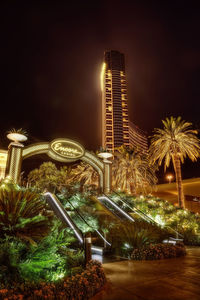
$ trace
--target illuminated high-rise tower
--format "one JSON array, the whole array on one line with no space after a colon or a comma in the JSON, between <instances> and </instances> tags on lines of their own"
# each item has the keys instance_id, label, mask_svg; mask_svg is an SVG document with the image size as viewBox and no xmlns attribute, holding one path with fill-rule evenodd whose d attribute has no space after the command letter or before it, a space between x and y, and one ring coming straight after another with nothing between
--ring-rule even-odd
<instances>
[{"instance_id":1,"label":"illuminated high-rise tower","mask_svg":"<svg viewBox=\"0 0 200 300\"><path fill-rule=\"evenodd\" d=\"M125 66L124 55L120 52L111 50L104 53L104 61L102 69L101 78L102 100L102 146L113 151L117 147L123 145L129 146L129 121L128 116L127 93L125 73Z\"/></svg>"},{"instance_id":2,"label":"illuminated high-rise tower","mask_svg":"<svg viewBox=\"0 0 200 300\"><path fill-rule=\"evenodd\" d=\"M120 53L121 52L111 50L104 53L104 60L102 68L101 77L102 103L102 147L110 150L114 151L116 147L123 145L134 148L145 153L147 152L148 147L146 135L136 126L129 121L128 110L127 88L126 84L125 67L125 61L124 54Z\"/></svg>"}]
</instances>

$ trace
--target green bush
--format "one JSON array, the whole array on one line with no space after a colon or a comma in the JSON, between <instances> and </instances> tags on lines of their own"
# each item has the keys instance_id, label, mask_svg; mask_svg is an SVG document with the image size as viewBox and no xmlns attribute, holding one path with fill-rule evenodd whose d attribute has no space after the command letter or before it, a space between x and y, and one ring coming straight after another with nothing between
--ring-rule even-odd
<instances>
[{"instance_id":1,"label":"green bush","mask_svg":"<svg viewBox=\"0 0 200 300\"><path fill-rule=\"evenodd\" d=\"M200 215L189 211L186 209L182 209L174 206L167 201L151 196L140 196L136 197L128 196L122 193L119 195L113 194L112 198L118 202L120 197L124 199L131 207L135 207L140 210L151 218L163 227L169 228L170 226L174 230L178 231L179 233L183 235L184 243L188 245L200 245ZM174 234L172 230L170 234Z\"/></svg>"},{"instance_id":2,"label":"green bush","mask_svg":"<svg viewBox=\"0 0 200 300\"><path fill-rule=\"evenodd\" d=\"M136 248L140 248L151 243L158 243L169 237L169 232L161 228L154 224L141 220L135 220L135 223L125 222L121 223L117 225L110 229L108 236L112 244L112 251L117 255L130 258L132 251Z\"/></svg>"},{"instance_id":3,"label":"green bush","mask_svg":"<svg viewBox=\"0 0 200 300\"><path fill-rule=\"evenodd\" d=\"M31 191L27 189L25 190L23 189L17 190L13 188L6 189L1 187L0 192L0 238L8 236L18 237L33 244L47 235L50 230L52 218L52 214L46 211L46 205L39 194Z\"/></svg>"},{"instance_id":4,"label":"green bush","mask_svg":"<svg viewBox=\"0 0 200 300\"><path fill-rule=\"evenodd\" d=\"M19 265L23 258L25 257L28 250L28 246L23 242L20 240L16 238L7 237L5 238L0 240L0 285L3 285L2 284L7 286L11 284L16 281L21 282L22 282L21 276L20 273Z\"/></svg>"},{"instance_id":5,"label":"green bush","mask_svg":"<svg viewBox=\"0 0 200 300\"><path fill-rule=\"evenodd\" d=\"M105 275L102 267L100 263L96 261L90 261L87 265L85 270L81 273L71 277L67 277L55 283L43 283L33 284L29 283L25 284L19 284L16 282L11 289L4 287L0 288L0 296L3 299L8 299L12 300L17 299L51 299L60 300L64 299L69 300L74 299L81 300L85 300L89 299L96 293L101 290L104 285L106 281Z\"/></svg>"},{"instance_id":6,"label":"green bush","mask_svg":"<svg viewBox=\"0 0 200 300\"><path fill-rule=\"evenodd\" d=\"M84 263L84 255L83 250L79 250L79 248L75 251L70 249L70 245L74 240L74 239L69 232L68 228L63 228L61 223L59 221L55 221L51 231L47 236L37 243L31 244L23 239L11 237L11 236L0 240L0 262L1 266L0 271L0 280L1 284L5 284L7 286L11 286L15 280L20 283L27 282L42 282L40 281L52 282L69 275L82 271L82 267Z\"/></svg>"}]
</instances>

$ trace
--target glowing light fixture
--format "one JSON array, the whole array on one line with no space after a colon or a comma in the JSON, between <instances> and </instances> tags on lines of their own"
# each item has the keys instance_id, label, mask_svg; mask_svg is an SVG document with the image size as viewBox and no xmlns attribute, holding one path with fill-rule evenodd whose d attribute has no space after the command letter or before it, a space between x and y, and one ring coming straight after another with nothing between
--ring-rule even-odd
<instances>
[{"instance_id":1,"label":"glowing light fixture","mask_svg":"<svg viewBox=\"0 0 200 300\"><path fill-rule=\"evenodd\" d=\"M173 174L167 174L166 179L167 177L168 182L171 183L174 177Z\"/></svg>"},{"instance_id":2,"label":"glowing light fixture","mask_svg":"<svg viewBox=\"0 0 200 300\"><path fill-rule=\"evenodd\" d=\"M92 250L96 252L99 252L102 256L103 252L103 249L93 246L92 245L91 250Z\"/></svg>"},{"instance_id":3,"label":"glowing light fixture","mask_svg":"<svg viewBox=\"0 0 200 300\"><path fill-rule=\"evenodd\" d=\"M16 133L12 132L14 133L9 133L7 136L8 139L14 142L18 143L23 142L27 140L27 137L24 135L20 133Z\"/></svg>"},{"instance_id":4,"label":"glowing light fixture","mask_svg":"<svg viewBox=\"0 0 200 300\"><path fill-rule=\"evenodd\" d=\"M107 161L107 159L112 157L113 155L111 153L107 152L100 152L102 153L98 153L98 156L103 159L106 159Z\"/></svg>"}]
</instances>

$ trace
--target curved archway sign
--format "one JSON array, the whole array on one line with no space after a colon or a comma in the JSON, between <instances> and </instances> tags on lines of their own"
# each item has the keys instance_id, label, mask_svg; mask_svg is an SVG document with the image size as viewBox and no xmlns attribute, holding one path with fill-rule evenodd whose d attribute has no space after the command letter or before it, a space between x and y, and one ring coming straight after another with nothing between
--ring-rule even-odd
<instances>
[{"instance_id":1,"label":"curved archway sign","mask_svg":"<svg viewBox=\"0 0 200 300\"><path fill-rule=\"evenodd\" d=\"M50 144L48 155L53 158L56 156L60 161L75 161L79 159L81 159L82 156L84 156L85 151L83 147L78 143L75 143L75 142L71 140L62 139L59 139L52 141Z\"/></svg>"},{"instance_id":2,"label":"curved archway sign","mask_svg":"<svg viewBox=\"0 0 200 300\"><path fill-rule=\"evenodd\" d=\"M65 163L72 162L79 160L84 161L89 164L98 172L99 176L99 183L101 191L105 193L109 193L111 189L111 163L107 160L101 160L94 154L84 149L82 145L72 140L64 138L59 138L50 142L46 142L33 144L26 147L25 148L23 144L15 142L10 144L8 150L7 173L12 179L17 184L21 170L21 165L23 160L34 155L45 153L51 158L57 161Z\"/></svg>"}]
</instances>

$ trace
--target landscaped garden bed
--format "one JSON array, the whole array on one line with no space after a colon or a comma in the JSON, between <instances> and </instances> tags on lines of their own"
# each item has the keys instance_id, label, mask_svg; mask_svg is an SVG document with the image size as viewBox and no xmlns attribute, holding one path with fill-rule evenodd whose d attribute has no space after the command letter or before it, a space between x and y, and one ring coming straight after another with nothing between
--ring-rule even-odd
<instances>
[{"instance_id":1,"label":"landscaped garden bed","mask_svg":"<svg viewBox=\"0 0 200 300\"><path fill-rule=\"evenodd\" d=\"M106 281L105 275L100 263L96 261L90 261L83 272L56 282L49 283L41 282L37 284L19 284L16 282L8 289L4 287L0 289L0 299L63 299L70 299L83 300L88 299L98 292L104 285Z\"/></svg>"},{"instance_id":2,"label":"landscaped garden bed","mask_svg":"<svg viewBox=\"0 0 200 300\"><path fill-rule=\"evenodd\" d=\"M106 279L100 263L96 261L90 261L85 268L84 252L83 248L74 237L70 229L63 225L53 214L46 205L46 202L41 194L31 189L22 188L11 183L7 182L2 182L0 189L0 299L81 299L89 299L104 286Z\"/></svg>"},{"instance_id":3,"label":"landscaped garden bed","mask_svg":"<svg viewBox=\"0 0 200 300\"><path fill-rule=\"evenodd\" d=\"M186 250L184 244L179 243L174 245L172 244L158 243L160 244L152 244L144 246L143 247L134 249L131 255L131 259L136 260L157 260L167 258L174 258L186 255Z\"/></svg>"},{"instance_id":4,"label":"landscaped garden bed","mask_svg":"<svg viewBox=\"0 0 200 300\"><path fill-rule=\"evenodd\" d=\"M189 210L180 208L175 206L171 204L167 201L153 196L131 196L124 193L120 193L118 194L113 194L112 198L116 203L120 203L120 198L124 199L131 207L139 209L143 213L152 219L152 221L157 223L161 228L165 228L172 229L170 234L173 234L173 230L177 231L181 236L185 245L189 245L200 246L200 214L191 212ZM125 206L124 209L128 209Z\"/></svg>"},{"instance_id":5,"label":"landscaped garden bed","mask_svg":"<svg viewBox=\"0 0 200 300\"><path fill-rule=\"evenodd\" d=\"M1 266L0 275L0 299L89 299L104 286L106 279L100 263L92 260L85 266L83 248L74 237L70 229L65 227L60 221L56 219L53 213L47 205L43 196L37 190L23 188L7 183L3 183L0 190L0 262ZM186 254L184 245L180 243L175 245L162 243L164 239L168 240L171 236L175 237L175 233L169 228L178 229L184 236L185 241L191 230L195 239L199 230L199 216L182 209L176 208L164 201L150 197L137 197L113 194L112 199L118 203L117 197L125 198L130 207L136 207L148 215L152 220L143 218L139 215L133 213L134 221L133 223L116 219L111 215L99 204L95 194L89 191L85 192L75 191L67 192L62 189L58 196L66 210L84 234L89 231L101 230L111 244L110 250L111 254L134 260L151 260L178 257ZM85 224L78 216L79 212L86 220Z\"/></svg>"}]
</instances>

